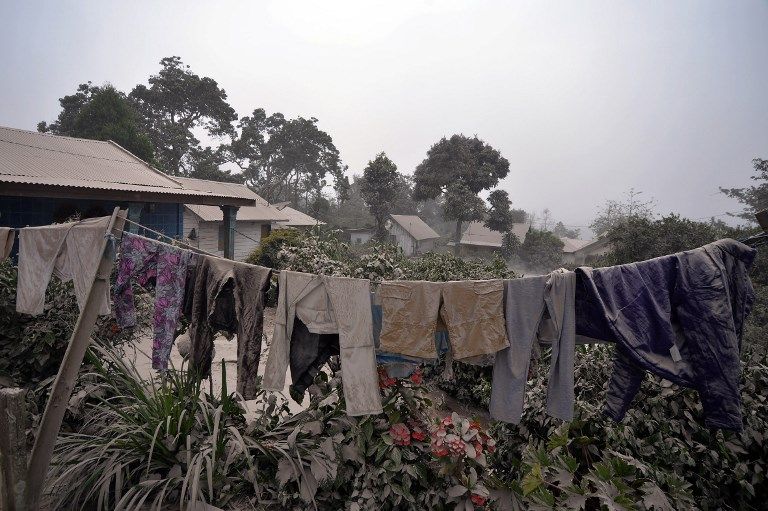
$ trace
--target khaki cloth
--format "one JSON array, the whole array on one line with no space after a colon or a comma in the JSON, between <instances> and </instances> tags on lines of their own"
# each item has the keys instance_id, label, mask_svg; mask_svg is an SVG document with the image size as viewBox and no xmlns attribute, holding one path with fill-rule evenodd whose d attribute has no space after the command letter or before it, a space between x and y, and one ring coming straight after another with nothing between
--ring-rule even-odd
<instances>
[{"instance_id":1,"label":"khaki cloth","mask_svg":"<svg viewBox=\"0 0 768 511\"><path fill-rule=\"evenodd\" d=\"M382 283L378 292L383 312L381 339L381 351L422 358L437 358L434 341L434 336L439 320L443 321L448 332L453 358L458 360L485 355L491 355L509 346L505 329L503 305L503 280L487 280L483 281L456 281L441 283L421 281L415 282L391 281Z\"/></svg>"},{"instance_id":2,"label":"khaki cloth","mask_svg":"<svg viewBox=\"0 0 768 511\"><path fill-rule=\"evenodd\" d=\"M12 228L4 227L0 227L0 262L4 261L10 254L15 240L15 232Z\"/></svg>"},{"instance_id":3,"label":"khaki cloth","mask_svg":"<svg viewBox=\"0 0 768 511\"><path fill-rule=\"evenodd\" d=\"M101 217L76 222L21 229L19 235L19 257L16 312L34 315L40 314L44 311L45 293L53 273L64 281L72 281L77 302L81 310L84 306L91 283L100 262L102 242L111 217ZM109 288L107 286L99 310L100 315L110 314Z\"/></svg>"},{"instance_id":4,"label":"khaki cloth","mask_svg":"<svg viewBox=\"0 0 768 511\"><path fill-rule=\"evenodd\" d=\"M267 390L282 391L285 385L286 371L289 365L294 324L294 318L298 317L310 332L317 334L338 334L343 387L348 416L356 416L382 413L382 407L376 368L370 293L370 284L369 280L321 276L283 270L278 277L279 294L275 320L275 327L263 378L263 388Z\"/></svg>"}]
</instances>

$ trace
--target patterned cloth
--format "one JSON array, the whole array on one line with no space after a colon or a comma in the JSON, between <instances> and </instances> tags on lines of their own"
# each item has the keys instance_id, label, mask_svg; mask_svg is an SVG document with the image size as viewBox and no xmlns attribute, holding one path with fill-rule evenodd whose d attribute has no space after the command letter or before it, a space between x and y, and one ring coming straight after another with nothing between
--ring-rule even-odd
<instances>
[{"instance_id":1,"label":"patterned cloth","mask_svg":"<svg viewBox=\"0 0 768 511\"><path fill-rule=\"evenodd\" d=\"M136 315L131 280L135 278L140 285L146 286L151 280L155 280L154 336L152 354L152 365L155 370L166 370L184 297L187 268L197 256L191 252L163 243L125 232L123 237L122 248L115 288L114 304L117 323L123 328L136 326Z\"/></svg>"}]
</instances>

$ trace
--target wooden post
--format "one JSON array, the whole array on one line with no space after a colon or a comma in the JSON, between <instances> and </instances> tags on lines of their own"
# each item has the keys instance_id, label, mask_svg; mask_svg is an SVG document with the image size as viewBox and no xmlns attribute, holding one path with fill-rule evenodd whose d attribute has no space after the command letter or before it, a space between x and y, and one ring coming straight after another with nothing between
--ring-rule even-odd
<instances>
[{"instance_id":1,"label":"wooden post","mask_svg":"<svg viewBox=\"0 0 768 511\"><path fill-rule=\"evenodd\" d=\"M105 236L100 248L102 256L90 286L85 302L70 339L69 343L52 388L34 444L26 476L25 511L38 511L55 444L73 387L76 381L104 297L109 287L110 274L114 264L113 243L106 235L110 233L117 237L121 235L125 221L126 211L115 208L106 231Z\"/></svg>"},{"instance_id":2,"label":"wooden post","mask_svg":"<svg viewBox=\"0 0 768 511\"><path fill-rule=\"evenodd\" d=\"M0 473L2 477L0 484L0 508L4 511L24 511L24 494L27 463L26 434L26 406L25 402L26 390L18 388L2 388L0 392Z\"/></svg>"}]
</instances>

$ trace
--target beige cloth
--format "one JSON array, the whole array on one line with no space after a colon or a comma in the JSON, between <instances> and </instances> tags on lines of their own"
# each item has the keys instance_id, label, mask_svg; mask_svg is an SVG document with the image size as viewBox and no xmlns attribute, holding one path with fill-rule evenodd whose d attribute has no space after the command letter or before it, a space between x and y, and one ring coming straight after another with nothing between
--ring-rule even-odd
<instances>
[{"instance_id":1,"label":"beige cloth","mask_svg":"<svg viewBox=\"0 0 768 511\"><path fill-rule=\"evenodd\" d=\"M290 358L290 343L293 332L294 318L298 317L307 327L310 332L320 334L339 334L342 376L347 412L350 416L355 416L381 413L382 409L375 359L370 298L370 284L368 280L320 276L283 270L278 277L279 292L273 336L263 380L263 388L267 390L283 391Z\"/></svg>"},{"instance_id":2,"label":"beige cloth","mask_svg":"<svg viewBox=\"0 0 768 511\"><path fill-rule=\"evenodd\" d=\"M53 273L64 281L72 281L77 302L81 310L84 306L91 283L100 261L102 242L111 217L100 217L77 222L21 229L19 235L19 257L16 308L16 312L37 315L44 311L45 293ZM98 314L105 315L110 314L109 289L107 286Z\"/></svg>"},{"instance_id":3,"label":"beige cloth","mask_svg":"<svg viewBox=\"0 0 768 511\"><path fill-rule=\"evenodd\" d=\"M7 227L0 227L0 262L4 261L10 254L15 240L15 233L14 229Z\"/></svg>"},{"instance_id":4,"label":"beige cloth","mask_svg":"<svg viewBox=\"0 0 768 511\"><path fill-rule=\"evenodd\" d=\"M416 282L392 281L381 283L379 293L383 314L381 337L381 351L422 358L437 358L434 341L434 335L439 319L444 320L449 336L453 358L458 360L485 355L491 355L509 346L505 329L503 306L503 280L487 280L483 281L454 281L442 283L420 281Z\"/></svg>"}]
</instances>

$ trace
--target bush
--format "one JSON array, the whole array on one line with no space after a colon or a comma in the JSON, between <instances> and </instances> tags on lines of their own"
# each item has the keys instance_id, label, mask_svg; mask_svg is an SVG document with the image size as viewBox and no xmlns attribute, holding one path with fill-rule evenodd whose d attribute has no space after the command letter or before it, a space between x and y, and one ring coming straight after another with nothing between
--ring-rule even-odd
<instances>
[{"instance_id":1,"label":"bush","mask_svg":"<svg viewBox=\"0 0 768 511\"><path fill-rule=\"evenodd\" d=\"M295 229L274 229L266 237L262 238L258 247L246 258L245 262L271 268L278 268L278 253L286 246L292 245L302 238L302 232Z\"/></svg>"}]
</instances>

